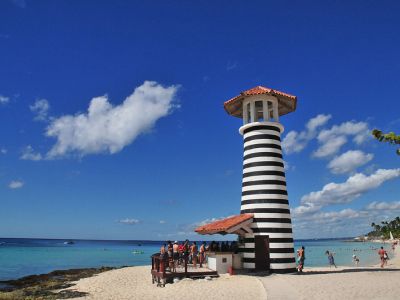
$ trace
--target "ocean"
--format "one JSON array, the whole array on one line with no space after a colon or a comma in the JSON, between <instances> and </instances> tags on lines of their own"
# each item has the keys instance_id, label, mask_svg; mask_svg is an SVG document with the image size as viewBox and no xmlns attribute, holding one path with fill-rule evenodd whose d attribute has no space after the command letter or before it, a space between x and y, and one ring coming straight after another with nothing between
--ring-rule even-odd
<instances>
[{"instance_id":1,"label":"ocean","mask_svg":"<svg viewBox=\"0 0 400 300\"><path fill-rule=\"evenodd\" d=\"M7 280L29 275L47 273L54 270L108 266L115 266L113 267L147 265L151 264L150 256L158 251L163 241L126 241L74 240L72 245L67 243L71 240L43 239L20 239L0 238L0 280ZM348 242L338 239L326 239L322 240L300 240L295 242L296 250L301 246L305 246L306 256L305 267L325 266L329 263L324 251L334 251L336 264L342 266L352 265L352 259L353 251L360 259L360 266L368 266L379 262L377 250L381 245L376 243L362 243ZM390 245L384 245L390 255Z\"/></svg>"}]
</instances>

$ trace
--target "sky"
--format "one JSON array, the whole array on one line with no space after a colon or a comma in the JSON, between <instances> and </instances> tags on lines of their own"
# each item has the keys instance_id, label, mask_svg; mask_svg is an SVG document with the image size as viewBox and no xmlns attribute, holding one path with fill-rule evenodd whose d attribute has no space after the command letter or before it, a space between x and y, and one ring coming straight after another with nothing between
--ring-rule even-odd
<instances>
[{"instance_id":1,"label":"sky","mask_svg":"<svg viewBox=\"0 0 400 300\"><path fill-rule=\"evenodd\" d=\"M379 143L370 136L371 129L400 132L398 94L400 63L400 25L398 1L153 1L120 1L2 0L0 4L0 237L76 238L89 239L204 239L193 232L196 225L240 213L243 141L238 131L242 119L230 116L223 110L223 102L252 87L262 85L298 96L297 110L279 119L286 129L282 136L288 189L295 239L357 236L371 230L370 224L400 215L400 159L392 146Z\"/></svg>"}]
</instances>

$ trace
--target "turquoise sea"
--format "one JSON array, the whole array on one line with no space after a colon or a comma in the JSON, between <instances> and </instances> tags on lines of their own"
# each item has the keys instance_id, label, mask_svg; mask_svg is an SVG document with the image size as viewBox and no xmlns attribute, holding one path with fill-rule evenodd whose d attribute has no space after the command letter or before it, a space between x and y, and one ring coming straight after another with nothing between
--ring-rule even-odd
<instances>
[{"instance_id":1,"label":"turquoise sea","mask_svg":"<svg viewBox=\"0 0 400 300\"><path fill-rule=\"evenodd\" d=\"M108 241L74 240L72 244L65 244L70 240L42 239L0 239L0 280L15 279L26 275L47 273L54 270L106 266L128 266L147 265L151 263L150 256L158 251L163 241ZM334 239L327 240L302 240L294 242L296 249L303 245L306 251L306 257L305 266L323 266L327 265L328 260L324 253L328 250L335 252L335 260L337 265L352 265L353 248L357 250L356 254L360 259L360 266L368 266L379 262L376 249L382 245L374 243L357 243ZM390 245L386 244L385 247L390 255Z\"/></svg>"}]
</instances>

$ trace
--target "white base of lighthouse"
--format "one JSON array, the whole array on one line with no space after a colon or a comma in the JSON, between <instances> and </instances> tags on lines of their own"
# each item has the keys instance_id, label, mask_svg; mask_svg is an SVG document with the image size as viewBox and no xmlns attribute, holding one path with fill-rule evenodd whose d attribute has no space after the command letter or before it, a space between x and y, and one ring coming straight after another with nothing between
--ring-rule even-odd
<instances>
[{"instance_id":1,"label":"white base of lighthouse","mask_svg":"<svg viewBox=\"0 0 400 300\"><path fill-rule=\"evenodd\" d=\"M279 122L253 122L242 126L239 130L244 139L244 149L243 172L241 207L241 213L252 213L254 217L253 222L250 226L253 232L245 235L241 249L243 256L243 267L247 269L254 269L259 270L269 265L270 271L276 273L290 273L296 271L292 228L286 183L280 136L284 129Z\"/></svg>"}]
</instances>

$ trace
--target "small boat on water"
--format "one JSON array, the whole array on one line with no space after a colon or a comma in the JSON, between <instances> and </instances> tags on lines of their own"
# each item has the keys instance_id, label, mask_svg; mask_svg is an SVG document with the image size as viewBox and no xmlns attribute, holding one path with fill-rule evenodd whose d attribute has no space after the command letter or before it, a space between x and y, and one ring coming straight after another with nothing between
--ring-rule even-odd
<instances>
[{"instance_id":1,"label":"small boat on water","mask_svg":"<svg viewBox=\"0 0 400 300\"><path fill-rule=\"evenodd\" d=\"M68 241L64 242L64 245L71 245L75 244L74 241Z\"/></svg>"},{"instance_id":2,"label":"small boat on water","mask_svg":"<svg viewBox=\"0 0 400 300\"><path fill-rule=\"evenodd\" d=\"M132 254L144 254L144 251L140 250L134 250L133 249Z\"/></svg>"}]
</instances>

